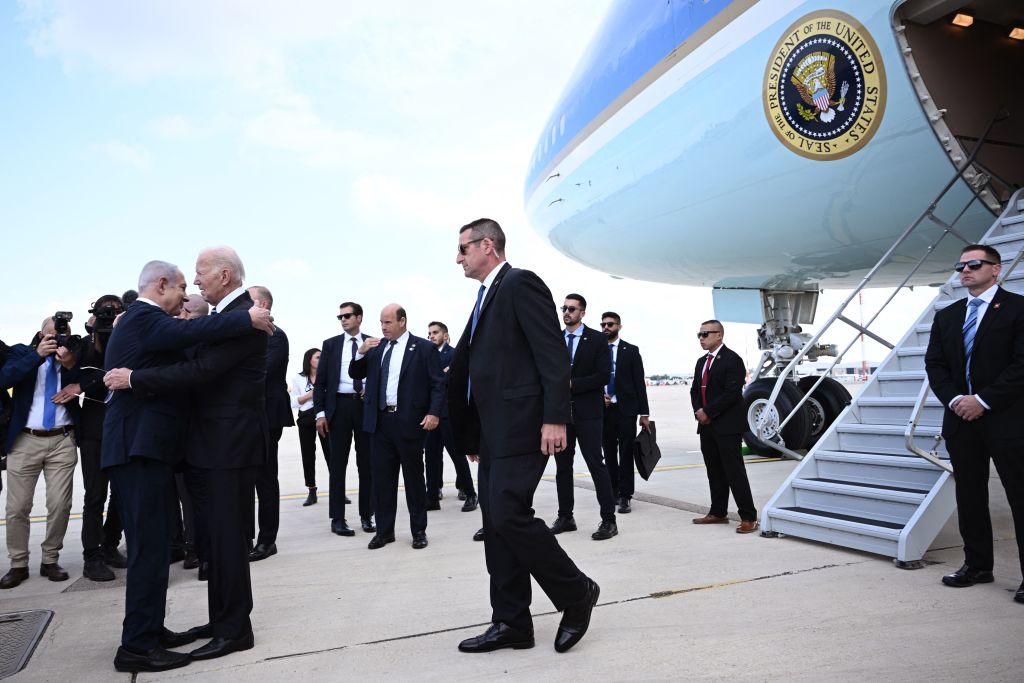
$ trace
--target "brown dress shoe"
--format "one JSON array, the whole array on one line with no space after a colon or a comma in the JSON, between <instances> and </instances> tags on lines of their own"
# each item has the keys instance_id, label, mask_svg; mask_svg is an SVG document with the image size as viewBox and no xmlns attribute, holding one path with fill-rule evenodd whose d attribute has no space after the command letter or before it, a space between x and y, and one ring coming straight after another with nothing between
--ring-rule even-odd
<instances>
[{"instance_id":1,"label":"brown dress shoe","mask_svg":"<svg viewBox=\"0 0 1024 683\"><path fill-rule=\"evenodd\" d=\"M707 514L705 516L691 520L695 524L725 524L729 522L727 516L718 516Z\"/></svg>"},{"instance_id":2,"label":"brown dress shoe","mask_svg":"<svg viewBox=\"0 0 1024 683\"><path fill-rule=\"evenodd\" d=\"M12 567L0 580L0 589L8 589L16 587L29 578L29 571L27 567L20 567L16 568Z\"/></svg>"},{"instance_id":3,"label":"brown dress shoe","mask_svg":"<svg viewBox=\"0 0 1024 683\"><path fill-rule=\"evenodd\" d=\"M736 529L736 533L744 534L751 533L755 531L759 528L759 524L757 520L743 520L740 524Z\"/></svg>"}]
</instances>

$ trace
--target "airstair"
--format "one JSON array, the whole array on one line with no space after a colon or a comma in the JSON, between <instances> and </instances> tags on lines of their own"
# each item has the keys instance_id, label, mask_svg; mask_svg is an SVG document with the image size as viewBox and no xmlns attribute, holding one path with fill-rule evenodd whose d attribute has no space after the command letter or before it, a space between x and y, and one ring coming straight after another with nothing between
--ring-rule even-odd
<instances>
[{"instance_id":1,"label":"airstair","mask_svg":"<svg viewBox=\"0 0 1024 683\"><path fill-rule=\"evenodd\" d=\"M921 565L922 558L955 509L954 483L940 434L943 407L930 391L925 374L924 358L935 313L967 294L955 276L940 288L938 295L876 371L860 393L801 461L762 511L762 536L789 535L866 551L893 558L898 566L910 569ZM1017 190L981 242L995 247L1002 256L1001 286L1013 292L1024 295L1024 269L1014 270L1024 251L1024 191Z\"/></svg>"}]
</instances>

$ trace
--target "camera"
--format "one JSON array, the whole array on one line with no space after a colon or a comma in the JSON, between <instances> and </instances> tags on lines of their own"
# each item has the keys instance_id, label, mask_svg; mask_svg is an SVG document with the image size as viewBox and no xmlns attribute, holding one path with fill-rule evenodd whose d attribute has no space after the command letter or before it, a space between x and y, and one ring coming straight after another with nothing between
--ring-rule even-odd
<instances>
[{"instance_id":1,"label":"camera","mask_svg":"<svg viewBox=\"0 0 1024 683\"><path fill-rule=\"evenodd\" d=\"M82 338L78 335L74 335L70 333L69 321L73 318L73 313L66 311L58 311L53 315L56 335L55 339L57 343L58 347L64 347L74 352L77 348Z\"/></svg>"}]
</instances>

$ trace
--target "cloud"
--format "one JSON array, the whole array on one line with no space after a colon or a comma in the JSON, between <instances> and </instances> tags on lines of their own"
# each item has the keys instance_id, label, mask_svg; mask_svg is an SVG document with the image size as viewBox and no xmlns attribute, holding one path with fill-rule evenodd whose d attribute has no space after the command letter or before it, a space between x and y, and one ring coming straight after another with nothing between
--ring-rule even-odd
<instances>
[{"instance_id":1,"label":"cloud","mask_svg":"<svg viewBox=\"0 0 1024 683\"><path fill-rule=\"evenodd\" d=\"M148 172L152 167L150 156L147 150L139 146L118 142L111 141L92 145L90 148L115 162Z\"/></svg>"}]
</instances>

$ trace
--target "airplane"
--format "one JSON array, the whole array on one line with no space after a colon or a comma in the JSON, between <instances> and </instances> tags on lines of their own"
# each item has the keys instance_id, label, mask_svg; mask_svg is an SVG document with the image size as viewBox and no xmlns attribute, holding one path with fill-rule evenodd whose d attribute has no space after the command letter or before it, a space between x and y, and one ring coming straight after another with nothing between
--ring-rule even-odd
<instances>
[{"instance_id":1,"label":"airplane","mask_svg":"<svg viewBox=\"0 0 1024 683\"><path fill-rule=\"evenodd\" d=\"M530 160L525 185L526 214L537 231L569 258L617 277L712 288L716 318L759 325L758 342L763 354L756 378L744 389L747 406L768 401L778 377L792 360L838 354L834 345L812 344L800 325L813 323L819 292L827 288L933 286L946 280L962 246L980 238L1024 179L1024 16L1018 0L665 0L622 0L612 6L556 104ZM814 392L782 435L793 449L810 447L851 400L847 389L830 378L807 377L780 387L790 406ZM758 453L771 454L752 425L745 439Z\"/></svg>"}]
</instances>

